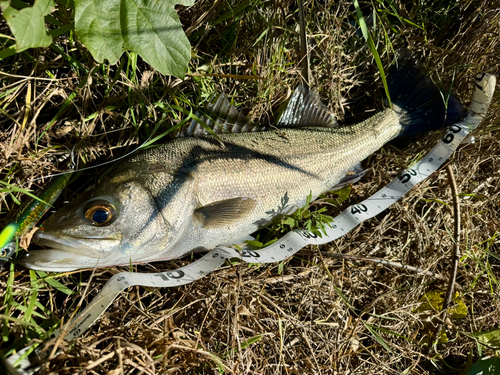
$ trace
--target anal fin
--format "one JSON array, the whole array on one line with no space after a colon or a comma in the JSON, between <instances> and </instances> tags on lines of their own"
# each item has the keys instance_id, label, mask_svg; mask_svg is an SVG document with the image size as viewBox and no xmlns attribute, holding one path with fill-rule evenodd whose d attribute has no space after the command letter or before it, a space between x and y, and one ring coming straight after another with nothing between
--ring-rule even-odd
<instances>
[{"instance_id":1,"label":"anal fin","mask_svg":"<svg viewBox=\"0 0 500 375\"><path fill-rule=\"evenodd\" d=\"M353 184L357 182L363 177L367 170L362 168L361 162L350 168L350 169L346 175L334 186L330 189L333 190L337 190L342 188L348 185Z\"/></svg>"}]
</instances>

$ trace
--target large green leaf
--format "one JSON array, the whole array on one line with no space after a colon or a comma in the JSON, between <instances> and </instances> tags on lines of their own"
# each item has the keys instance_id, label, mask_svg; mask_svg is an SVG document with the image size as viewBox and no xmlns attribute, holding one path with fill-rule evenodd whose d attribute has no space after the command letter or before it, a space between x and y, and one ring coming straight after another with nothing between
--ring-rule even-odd
<instances>
[{"instance_id":1,"label":"large green leaf","mask_svg":"<svg viewBox=\"0 0 500 375\"><path fill-rule=\"evenodd\" d=\"M44 16L50 13L54 6L53 0L36 0L33 6L18 10L12 7L10 1L0 2L0 6L3 12L3 15L9 26L15 38L16 42L15 51L20 52L29 48L44 47L48 47L52 42L52 38L46 33Z\"/></svg>"},{"instance_id":2,"label":"large green leaf","mask_svg":"<svg viewBox=\"0 0 500 375\"><path fill-rule=\"evenodd\" d=\"M191 54L190 44L182 29L178 16L174 8L175 4L192 5L193 0L77 0L75 7L75 21L76 33L98 62L103 62L105 58L112 64L116 63L124 51L129 50L137 53L146 61L161 73L180 77L184 77Z\"/></svg>"},{"instance_id":3,"label":"large green leaf","mask_svg":"<svg viewBox=\"0 0 500 375\"><path fill-rule=\"evenodd\" d=\"M491 348L500 349L500 329L484 332L479 332L473 333L473 336L477 337L480 343L487 345Z\"/></svg>"},{"instance_id":4,"label":"large green leaf","mask_svg":"<svg viewBox=\"0 0 500 375\"><path fill-rule=\"evenodd\" d=\"M486 358L482 359L475 363L467 374L468 375L498 375L500 372L500 357L492 356L494 357Z\"/></svg>"}]
</instances>

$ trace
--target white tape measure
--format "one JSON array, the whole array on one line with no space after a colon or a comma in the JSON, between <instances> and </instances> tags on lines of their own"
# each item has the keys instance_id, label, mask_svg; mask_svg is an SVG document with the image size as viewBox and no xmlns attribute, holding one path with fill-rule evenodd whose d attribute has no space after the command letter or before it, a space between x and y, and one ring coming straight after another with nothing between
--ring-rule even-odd
<instances>
[{"instance_id":1,"label":"white tape measure","mask_svg":"<svg viewBox=\"0 0 500 375\"><path fill-rule=\"evenodd\" d=\"M150 274L125 272L114 275L84 310L71 322L69 331L65 333L64 339L69 341L82 335L101 315L119 294L123 290L133 286L164 287L173 287L190 283L214 271L229 258L240 258L244 261L254 263L272 263L286 259L307 245L318 245L330 242L346 234L360 223L379 214L397 201L414 186L431 175L447 160L468 134L480 124L486 114L492 98L496 82L495 76L480 73L475 80L475 89L467 117L463 121L451 126L442 139L422 160L404 171L386 186L364 201L349 207L334 219L332 227L326 229L326 235L321 238L315 234L302 230L294 230L273 244L263 249L253 251L245 250L240 252L232 248L219 247L211 251L198 260L184 267L172 271ZM54 335L59 335L59 329ZM12 363L12 356L8 361ZM19 351L17 358L21 355Z\"/></svg>"}]
</instances>

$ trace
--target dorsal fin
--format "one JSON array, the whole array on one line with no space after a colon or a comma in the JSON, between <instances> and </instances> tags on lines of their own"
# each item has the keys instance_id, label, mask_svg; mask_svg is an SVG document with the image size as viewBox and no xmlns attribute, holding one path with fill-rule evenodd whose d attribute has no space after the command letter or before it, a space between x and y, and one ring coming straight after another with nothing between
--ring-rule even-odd
<instances>
[{"instance_id":1,"label":"dorsal fin","mask_svg":"<svg viewBox=\"0 0 500 375\"><path fill-rule=\"evenodd\" d=\"M195 113L196 117L202 121L205 126L203 126L196 120L192 120L188 126L182 130L177 136L180 137L198 137L205 136L210 134L206 127L209 127L215 134L240 133L256 132L266 130L266 127L255 124L232 105L225 94L220 94L206 106L204 112L198 111Z\"/></svg>"},{"instance_id":2,"label":"dorsal fin","mask_svg":"<svg viewBox=\"0 0 500 375\"><path fill-rule=\"evenodd\" d=\"M211 134L206 128L207 127L217 134L240 133L258 132L270 129L265 126L255 124L232 105L225 94L220 94L206 106L204 112L198 111L194 114L198 119L193 119L189 124L177 134L177 137L199 137ZM329 110L321 101L318 94L303 86L299 86L290 99L287 106L281 116L276 127L289 127L293 128L302 127L337 127L338 125L334 116Z\"/></svg>"},{"instance_id":3,"label":"dorsal fin","mask_svg":"<svg viewBox=\"0 0 500 375\"><path fill-rule=\"evenodd\" d=\"M276 126L281 128L284 127L291 127L295 128L300 127L337 127L338 124L333 114L321 101L318 94L306 87L301 85L295 91L289 101Z\"/></svg>"}]
</instances>

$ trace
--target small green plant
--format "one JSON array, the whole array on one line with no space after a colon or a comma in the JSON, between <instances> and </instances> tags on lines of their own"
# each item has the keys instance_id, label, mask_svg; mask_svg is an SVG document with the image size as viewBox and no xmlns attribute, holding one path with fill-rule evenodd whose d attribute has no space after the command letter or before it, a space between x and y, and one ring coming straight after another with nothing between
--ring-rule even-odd
<instances>
[{"instance_id":1,"label":"small green plant","mask_svg":"<svg viewBox=\"0 0 500 375\"><path fill-rule=\"evenodd\" d=\"M306 204L291 215L284 216L277 224L277 229L278 233L284 233L294 229L301 228L305 229L321 237L324 233L326 236L326 226L331 227L330 223L334 221L331 216L323 214L326 210L325 206L318 210L312 211L311 209L312 193L310 193L306 200Z\"/></svg>"},{"instance_id":2,"label":"small green plant","mask_svg":"<svg viewBox=\"0 0 500 375\"><path fill-rule=\"evenodd\" d=\"M494 296L498 295L498 290L500 287L500 281L491 263L492 260L500 260L499 255L492 251L493 246L500 236L500 232L495 232L492 237L475 245L471 248L467 250L460 260L463 263L472 261L472 264L474 264L476 276L475 277L471 284L471 288L474 288L479 283L481 279L485 277L489 285L491 295Z\"/></svg>"},{"instance_id":3,"label":"small green plant","mask_svg":"<svg viewBox=\"0 0 500 375\"><path fill-rule=\"evenodd\" d=\"M304 206L298 209L293 214L279 216L265 229L257 235L256 240L246 241L247 244L258 249L268 246L276 241L283 235L295 229L305 229L321 237L324 233L326 236L326 228L331 226L333 219L331 216L323 214L327 209L323 207L317 210L311 210L312 193L310 193ZM285 195L283 204L285 205L288 199Z\"/></svg>"},{"instance_id":4,"label":"small green plant","mask_svg":"<svg viewBox=\"0 0 500 375\"><path fill-rule=\"evenodd\" d=\"M14 37L3 36L5 48L0 51L0 59L22 52L30 48L49 47L55 38L64 33L75 34L87 48L97 62L102 63L107 60L112 64L116 63L125 50L136 53L162 74L184 77L191 55L191 47L174 8L175 4L192 5L193 0L144 0L140 2L113 0L69 0L65 1L61 0L36 0L32 6L20 1L6 1L0 3L0 7ZM46 24L50 27L50 31L46 30Z\"/></svg>"}]
</instances>

